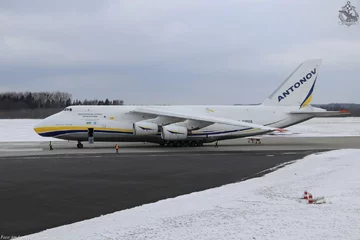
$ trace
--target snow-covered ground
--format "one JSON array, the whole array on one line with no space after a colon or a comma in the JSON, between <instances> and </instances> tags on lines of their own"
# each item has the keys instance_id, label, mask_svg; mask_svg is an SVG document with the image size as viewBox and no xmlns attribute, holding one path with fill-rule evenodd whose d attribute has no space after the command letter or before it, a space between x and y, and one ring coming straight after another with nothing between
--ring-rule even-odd
<instances>
[{"instance_id":1,"label":"snow-covered ground","mask_svg":"<svg viewBox=\"0 0 360 240\"><path fill-rule=\"evenodd\" d=\"M319 136L360 136L360 117L350 117L348 118L315 118L297 125L292 126L288 128L289 132L294 134L294 136L314 137Z\"/></svg>"},{"instance_id":2,"label":"snow-covered ground","mask_svg":"<svg viewBox=\"0 0 360 240\"><path fill-rule=\"evenodd\" d=\"M289 136L301 136L305 137L314 136L360 136L360 118L354 118L324 118L312 119L306 122L287 128L290 131L284 135L293 134ZM28 119L24 119L6 120L2 119L0 122L0 142L12 142L35 141L49 141L50 139L39 136L34 132L33 127L41 120ZM60 140L54 139L50 140L56 141Z\"/></svg>"},{"instance_id":3,"label":"snow-covered ground","mask_svg":"<svg viewBox=\"0 0 360 240\"><path fill-rule=\"evenodd\" d=\"M55 141L59 141L58 139L52 138L51 139L42 137L37 134L33 129L36 124L40 122L40 120L36 119L0 119L0 142L23 142L44 141L48 141L52 140Z\"/></svg>"},{"instance_id":4,"label":"snow-covered ground","mask_svg":"<svg viewBox=\"0 0 360 240\"><path fill-rule=\"evenodd\" d=\"M106 240L113 239L129 240L140 239L174 239L178 240L189 239L225 239L272 239L276 240L303 239L348 239L360 239L360 163L359 158L360 150L348 149L350 150L339 150L308 156L262 177L227 185L221 187L168 199L153 203L91 219L47 230L20 238L29 240L62 239ZM312 193L314 198L325 196L325 204L307 204L306 200L301 200L304 189Z\"/></svg>"}]
</instances>

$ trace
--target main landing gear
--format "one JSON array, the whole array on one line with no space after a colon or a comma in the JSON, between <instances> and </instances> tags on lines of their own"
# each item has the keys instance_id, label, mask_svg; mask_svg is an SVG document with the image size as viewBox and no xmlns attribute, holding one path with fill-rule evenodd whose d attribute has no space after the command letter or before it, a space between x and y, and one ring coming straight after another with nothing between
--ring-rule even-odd
<instances>
[{"instance_id":1,"label":"main landing gear","mask_svg":"<svg viewBox=\"0 0 360 240\"><path fill-rule=\"evenodd\" d=\"M261 143L261 139L259 138L248 138L248 143L262 144Z\"/></svg>"},{"instance_id":2,"label":"main landing gear","mask_svg":"<svg viewBox=\"0 0 360 240\"><path fill-rule=\"evenodd\" d=\"M203 142L201 141L168 141L164 143L159 144L161 145L159 146L166 147L198 147L203 146Z\"/></svg>"},{"instance_id":3,"label":"main landing gear","mask_svg":"<svg viewBox=\"0 0 360 240\"><path fill-rule=\"evenodd\" d=\"M77 147L78 148L83 148L83 144L79 141L78 140Z\"/></svg>"}]
</instances>

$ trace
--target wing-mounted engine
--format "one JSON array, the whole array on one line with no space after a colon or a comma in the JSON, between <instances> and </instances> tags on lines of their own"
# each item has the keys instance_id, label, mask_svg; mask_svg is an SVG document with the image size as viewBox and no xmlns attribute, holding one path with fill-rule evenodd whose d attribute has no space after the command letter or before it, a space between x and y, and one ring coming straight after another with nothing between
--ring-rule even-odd
<instances>
[{"instance_id":1,"label":"wing-mounted engine","mask_svg":"<svg viewBox=\"0 0 360 240\"><path fill-rule=\"evenodd\" d=\"M183 140L187 138L189 131L186 127L179 126L173 125L166 125L168 126L163 126L161 129L161 135L162 139L167 140Z\"/></svg>"},{"instance_id":2,"label":"wing-mounted engine","mask_svg":"<svg viewBox=\"0 0 360 240\"><path fill-rule=\"evenodd\" d=\"M137 122L133 123L133 131L135 135L142 135L140 136L147 135L156 135L159 131L160 130L158 125L155 123L148 122L144 121L139 121L141 122Z\"/></svg>"},{"instance_id":3,"label":"wing-mounted engine","mask_svg":"<svg viewBox=\"0 0 360 240\"><path fill-rule=\"evenodd\" d=\"M161 129L161 137L165 140L184 140L190 135L192 130L196 130L210 125L214 123L209 122L187 119L187 120L180 122L174 123L170 125L163 126Z\"/></svg>"}]
</instances>

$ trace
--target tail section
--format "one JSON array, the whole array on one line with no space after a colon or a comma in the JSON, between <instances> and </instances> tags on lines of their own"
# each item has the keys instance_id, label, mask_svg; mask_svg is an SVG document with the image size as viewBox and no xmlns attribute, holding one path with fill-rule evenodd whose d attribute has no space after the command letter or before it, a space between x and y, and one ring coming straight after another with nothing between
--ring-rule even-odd
<instances>
[{"instance_id":1,"label":"tail section","mask_svg":"<svg viewBox=\"0 0 360 240\"><path fill-rule=\"evenodd\" d=\"M315 59L311 60L308 60L299 65L289 77L262 103L262 105L275 106L298 106L302 108L308 105L311 101L314 88L320 67L322 63L322 59Z\"/></svg>"}]
</instances>

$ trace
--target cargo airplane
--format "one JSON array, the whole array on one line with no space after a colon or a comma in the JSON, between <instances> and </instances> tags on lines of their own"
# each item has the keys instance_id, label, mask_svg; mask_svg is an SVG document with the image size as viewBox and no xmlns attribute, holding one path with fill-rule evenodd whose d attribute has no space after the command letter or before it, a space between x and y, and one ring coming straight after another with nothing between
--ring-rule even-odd
<instances>
[{"instance_id":1,"label":"cargo airplane","mask_svg":"<svg viewBox=\"0 0 360 240\"><path fill-rule=\"evenodd\" d=\"M157 143L163 146L198 146L215 141L259 135L283 130L287 127L303 122L315 117L325 117L342 115L349 113L341 111L328 111L310 106L322 59L312 59L301 63L279 87L259 105L208 105L140 106L113 105L105 106L83 105L69 106L60 112L50 116L41 121L34 129L37 134L44 137L51 137L78 142L77 147L83 148L82 141L101 142L148 142Z\"/></svg>"}]
</instances>

